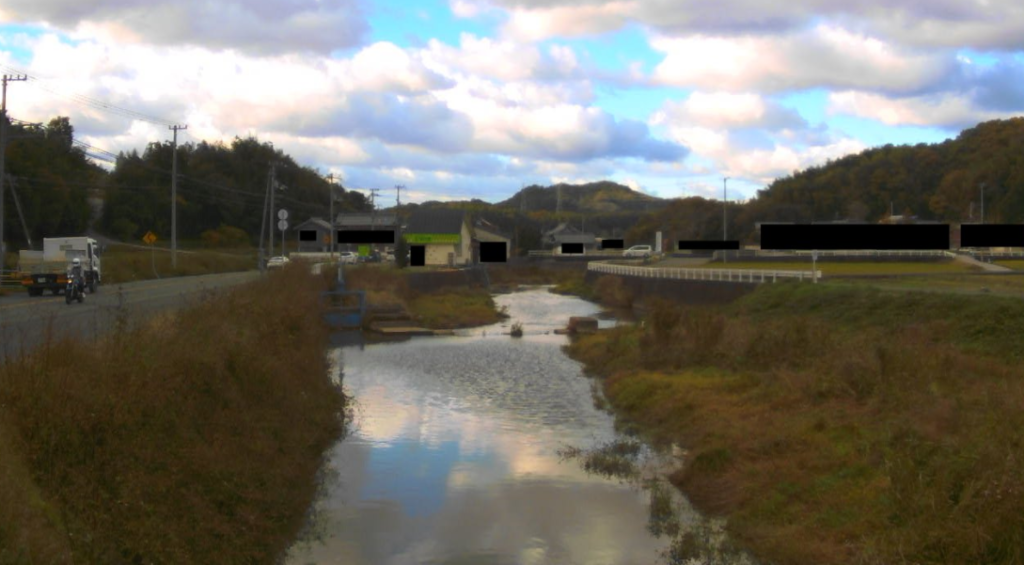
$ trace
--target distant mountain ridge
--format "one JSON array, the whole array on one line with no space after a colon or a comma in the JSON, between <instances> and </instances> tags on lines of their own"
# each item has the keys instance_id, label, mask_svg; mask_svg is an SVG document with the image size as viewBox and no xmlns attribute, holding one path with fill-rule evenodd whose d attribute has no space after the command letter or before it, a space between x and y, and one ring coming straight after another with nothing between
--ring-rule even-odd
<instances>
[{"instance_id":1,"label":"distant mountain ridge","mask_svg":"<svg viewBox=\"0 0 1024 565\"><path fill-rule=\"evenodd\" d=\"M500 208L509 208L526 211L539 210L556 211L559 207L559 191L561 200L560 208L562 212L603 213L628 212L649 212L665 206L669 201L633 190L626 186L610 181L600 181L584 184L572 184L562 183L546 187L532 185L525 187L509 198L493 205Z\"/></svg>"}]
</instances>

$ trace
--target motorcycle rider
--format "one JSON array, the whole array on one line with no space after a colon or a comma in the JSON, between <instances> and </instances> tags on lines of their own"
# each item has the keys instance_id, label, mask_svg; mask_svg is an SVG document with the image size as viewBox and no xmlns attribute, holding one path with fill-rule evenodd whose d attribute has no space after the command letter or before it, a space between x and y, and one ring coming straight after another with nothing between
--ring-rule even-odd
<instances>
[{"instance_id":1,"label":"motorcycle rider","mask_svg":"<svg viewBox=\"0 0 1024 565\"><path fill-rule=\"evenodd\" d=\"M84 294L85 286L84 278L82 272L81 260L77 257L73 259L71 268L68 276L73 280L78 289L81 294Z\"/></svg>"}]
</instances>

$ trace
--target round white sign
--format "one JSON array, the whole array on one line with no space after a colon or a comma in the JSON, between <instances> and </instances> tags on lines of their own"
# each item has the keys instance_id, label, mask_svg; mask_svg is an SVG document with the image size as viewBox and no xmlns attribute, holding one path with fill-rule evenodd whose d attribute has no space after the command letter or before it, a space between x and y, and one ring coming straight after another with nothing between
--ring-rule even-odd
<instances>
[{"instance_id":1,"label":"round white sign","mask_svg":"<svg viewBox=\"0 0 1024 565\"><path fill-rule=\"evenodd\" d=\"M289 215L287 210L284 209L280 209L277 214L280 220L287 220Z\"/></svg>"},{"instance_id":2,"label":"round white sign","mask_svg":"<svg viewBox=\"0 0 1024 565\"><path fill-rule=\"evenodd\" d=\"M286 220L282 219L278 221L278 227L280 231L285 231L288 227L288 223Z\"/></svg>"}]
</instances>

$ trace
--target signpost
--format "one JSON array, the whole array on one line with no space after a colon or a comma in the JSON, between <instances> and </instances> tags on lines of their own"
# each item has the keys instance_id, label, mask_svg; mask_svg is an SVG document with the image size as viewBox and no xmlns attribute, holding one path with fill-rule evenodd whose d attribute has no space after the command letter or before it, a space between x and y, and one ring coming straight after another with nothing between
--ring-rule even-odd
<instances>
[{"instance_id":1,"label":"signpost","mask_svg":"<svg viewBox=\"0 0 1024 565\"><path fill-rule=\"evenodd\" d=\"M154 244L158 237L151 231L147 231L147 233L143 236L142 241L151 247L151 264L155 278L160 278L155 267L155 251Z\"/></svg>"},{"instance_id":2,"label":"signpost","mask_svg":"<svg viewBox=\"0 0 1024 565\"><path fill-rule=\"evenodd\" d=\"M817 282L817 276L816 263L818 256L818 251L813 249L812 254L812 279L814 284L818 283Z\"/></svg>"},{"instance_id":3,"label":"signpost","mask_svg":"<svg viewBox=\"0 0 1024 565\"><path fill-rule=\"evenodd\" d=\"M285 244L286 238L284 233L288 228L288 221L287 221L289 214L287 210L281 209L277 214L279 219L278 226L279 230L282 232L281 241L282 248L281 252L281 256L285 256Z\"/></svg>"}]
</instances>

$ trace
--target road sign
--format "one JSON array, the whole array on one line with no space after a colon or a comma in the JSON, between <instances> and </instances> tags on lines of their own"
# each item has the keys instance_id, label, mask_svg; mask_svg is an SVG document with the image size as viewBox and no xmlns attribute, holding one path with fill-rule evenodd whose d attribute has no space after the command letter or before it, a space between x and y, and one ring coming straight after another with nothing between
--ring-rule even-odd
<instances>
[{"instance_id":1,"label":"road sign","mask_svg":"<svg viewBox=\"0 0 1024 565\"><path fill-rule=\"evenodd\" d=\"M283 219L280 219L277 225L280 231L284 231L288 228L288 224L287 220Z\"/></svg>"},{"instance_id":2,"label":"road sign","mask_svg":"<svg viewBox=\"0 0 1024 565\"><path fill-rule=\"evenodd\" d=\"M147 231L147 233L143 236L142 240L146 243L151 245L157 240L157 236L151 231Z\"/></svg>"},{"instance_id":3,"label":"road sign","mask_svg":"<svg viewBox=\"0 0 1024 565\"><path fill-rule=\"evenodd\" d=\"M278 211L278 216L280 220L287 220L289 215L288 211L284 209L282 209Z\"/></svg>"}]
</instances>

